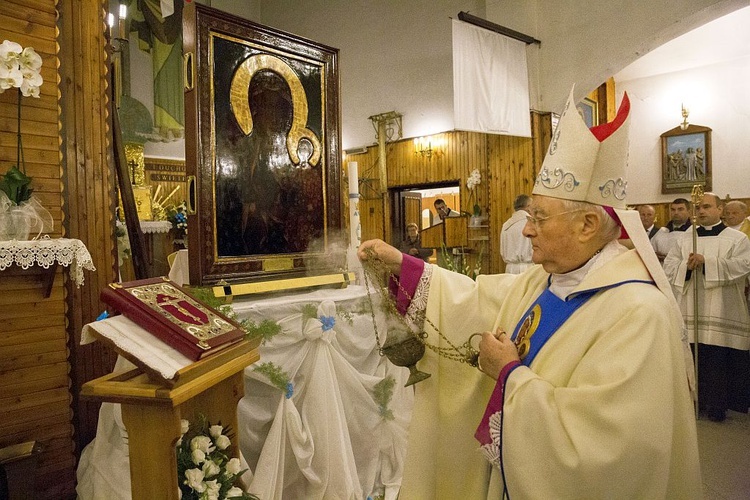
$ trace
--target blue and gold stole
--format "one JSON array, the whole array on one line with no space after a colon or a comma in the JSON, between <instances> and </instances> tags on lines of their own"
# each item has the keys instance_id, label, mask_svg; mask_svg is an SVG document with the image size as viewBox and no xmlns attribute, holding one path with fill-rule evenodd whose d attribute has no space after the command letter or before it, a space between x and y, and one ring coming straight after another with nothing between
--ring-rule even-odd
<instances>
[{"instance_id":1,"label":"blue and gold stole","mask_svg":"<svg viewBox=\"0 0 750 500\"><path fill-rule=\"evenodd\" d=\"M529 366L542 347L569 317L599 291L617 287L624 284L636 282L654 284L650 281L634 280L627 280L622 282L606 286L583 291L570 296L565 300L556 296L547 288L528 309L516 326L511 339L517 347L519 356L523 365Z\"/></svg>"}]
</instances>

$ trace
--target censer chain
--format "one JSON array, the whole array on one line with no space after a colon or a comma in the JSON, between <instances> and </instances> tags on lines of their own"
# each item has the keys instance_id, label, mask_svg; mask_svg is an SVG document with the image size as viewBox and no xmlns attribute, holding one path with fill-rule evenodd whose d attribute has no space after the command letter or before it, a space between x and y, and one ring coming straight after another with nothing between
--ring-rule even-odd
<instances>
[{"instance_id":1,"label":"censer chain","mask_svg":"<svg viewBox=\"0 0 750 500\"><path fill-rule=\"evenodd\" d=\"M405 317L398 312L395 301L388 293L381 291L381 295L391 314L395 315L413 335L423 344L438 355L450 360L469 364L477 368L478 353L470 344L471 337L459 348L452 343L422 311L418 319L429 324L450 347L442 347L431 344L426 341L428 334L423 330L418 334L413 332ZM366 249L368 257L364 267L364 280L371 312L376 339L380 356L384 354L378 331L374 308L370 290L369 274L372 272L382 291L387 286L377 274L387 274L389 280L393 280L403 295L411 302L412 297L403 287L398 279L390 272L385 264L370 248Z\"/></svg>"}]
</instances>

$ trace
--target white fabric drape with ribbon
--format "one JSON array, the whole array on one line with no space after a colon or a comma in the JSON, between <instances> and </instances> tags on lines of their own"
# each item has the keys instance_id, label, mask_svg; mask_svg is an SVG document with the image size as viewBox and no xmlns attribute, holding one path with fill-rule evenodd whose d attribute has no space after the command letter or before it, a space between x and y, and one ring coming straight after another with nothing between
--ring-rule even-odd
<instances>
[{"instance_id":1,"label":"white fabric drape with ribbon","mask_svg":"<svg viewBox=\"0 0 750 500\"><path fill-rule=\"evenodd\" d=\"M381 495L388 499L396 499L401 480L413 400L413 389L403 387L408 375L408 369L396 367L379 354L365 290L357 285L343 290L325 290L299 295L253 302L235 302L234 307L240 318L248 318L257 324L264 319L271 319L280 325L282 331L260 348L261 362L272 362L288 373L291 386L285 394L251 366L246 371L245 396L238 405L240 447L254 475L248 490L264 499L303 498L363 499ZM379 306L379 296L372 293L381 342L385 342L387 325ZM388 402L376 397L377 385L392 382L393 394ZM318 311L315 318L306 313L311 305Z\"/></svg>"}]
</instances>

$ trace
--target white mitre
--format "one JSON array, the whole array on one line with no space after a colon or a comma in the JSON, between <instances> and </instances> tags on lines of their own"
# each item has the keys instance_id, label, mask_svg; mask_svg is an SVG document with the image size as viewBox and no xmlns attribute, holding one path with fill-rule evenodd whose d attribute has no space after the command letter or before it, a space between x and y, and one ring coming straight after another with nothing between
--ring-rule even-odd
<instances>
[{"instance_id":1,"label":"white mitre","mask_svg":"<svg viewBox=\"0 0 750 500\"><path fill-rule=\"evenodd\" d=\"M583 201L595 204L624 209L627 184L625 174L628 158L629 111L630 107L629 99L625 93L616 118L611 122L588 129L574 104L572 88L569 97L554 133L540 172L536 180L533 194L575 201Z\"/></svg>"},{"instance_id":2,"label":"white mitre","mask_svg":"<svg viewBox=\"0 0 750 500\"><path fill-rule=\"evenodd\" d=\"M628 160L628 145L630 101L625 92L617 114L613 121L589 129L578 112L573 99L573 88L556 127L540 172L536 180L532 194L567 200L586 202L602 206L625 230L658 286L667 294L672 295L671 287L642 227L637 211L626 209L626 194L627 188L626 171Z\"/></svg>"},{"instance_id":3,"label":"white mitre","mask_svg":"<svg viewBox=\"0 0 750 500\"><path fill-rule=\"evenodd\" d=\"M627 189L626 171L628 162L630 101L625 92L616 117L612 122L588 128L576 108L572 88L569 97L554 133L541 170L536 180L532 194L567 200L587 202L604 207L608 214L618 222L632 242L641 259L660 290L670 300L674 313L681 318L681 314L668 280L643 228L638 212L634 210L627 210L625 201ZM694 387L691 357L687 348L686 360L691 366L686 366L691 387ZM683 341L687 347L687 336L683 326Z\"/></svg>"}]
</instances>

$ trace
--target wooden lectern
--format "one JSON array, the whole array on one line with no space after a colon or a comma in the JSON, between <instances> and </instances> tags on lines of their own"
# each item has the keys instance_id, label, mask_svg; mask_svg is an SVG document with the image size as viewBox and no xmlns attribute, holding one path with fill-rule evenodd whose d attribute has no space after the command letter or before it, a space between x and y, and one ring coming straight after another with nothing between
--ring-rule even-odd
<instances>
[{"instance_id":1,"label":"wooden lectern","mask_svg":"<svg viewBox=\"0 0 750 500\"><path fill-rule=\"evenodd\" d=\"M468 245L468 225L469 217L464 216L458 217L447 217L443 222L422 230L420 233L422 246L428 248L436 248L441 249L444 245L446 248L459 247L463 247Z\"/></svg>"},{"instance_id":2,"label":"wooden lectern","mask_svg":"<svg viewBox=\"0 0 750 500\"><path fill-rule=\"evenodd\" d=\"M85 383L81 390L81 397L122 404L122 418L128 432L132 498L136 500L150 500L155 499L178 500L177 469L175 445L180 436L180 420L185 419L195 423L197 414L203 414L209 422L229 427L233 434L231 447L227 451L230 457L239 457L237 415L237 403L244 394L244 368L259 359L257 348L260 342L260 338L250 341L244 340L188 366L178 371L176 377L168 383L138 368L124 373L107 375Z\"/></svg>"}]
</instances>

